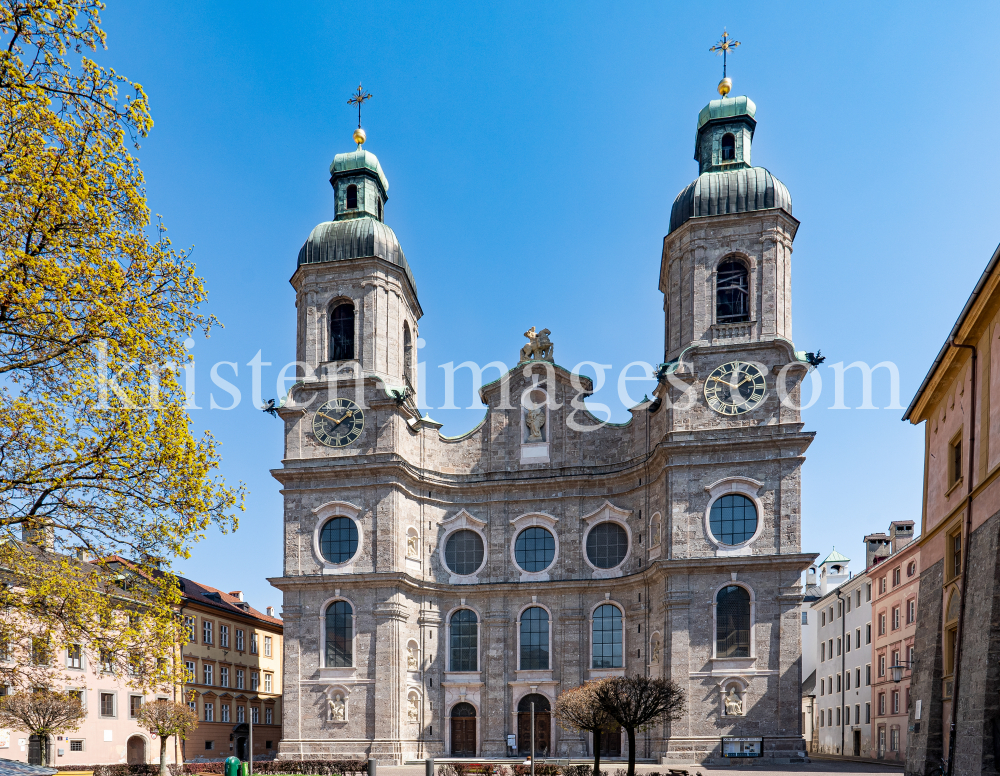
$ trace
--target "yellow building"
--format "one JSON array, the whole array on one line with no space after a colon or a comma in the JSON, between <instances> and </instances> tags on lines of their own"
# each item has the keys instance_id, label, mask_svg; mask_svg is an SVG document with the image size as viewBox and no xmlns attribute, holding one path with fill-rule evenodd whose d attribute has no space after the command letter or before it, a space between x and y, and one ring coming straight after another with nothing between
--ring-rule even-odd
<instances>
[{"instance_id":1,"label":"yellow building","mask_svg":"<svg viewBox=\"0 0 1000 776\"><path fill-rule=\"evenodd\" d=\"M184 697L198 716L199 726L182 745L184 760L225 758L232 754L246 758L245 742L232 735L235 725L253 721L254 756L273 755L277 750L282 730L281 686L283 658L282 621L269 606L264 614L245 602L241 591L226 592L180 577L183 598L181 613L188 628L189 640L181 650L189 679L184 687Z\"/></svg>"}]
</instances>

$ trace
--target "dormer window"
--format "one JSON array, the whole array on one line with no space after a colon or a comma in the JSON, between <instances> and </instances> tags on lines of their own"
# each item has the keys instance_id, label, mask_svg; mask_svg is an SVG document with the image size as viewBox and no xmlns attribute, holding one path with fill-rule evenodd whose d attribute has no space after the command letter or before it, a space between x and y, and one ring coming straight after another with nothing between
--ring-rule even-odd
<instances>
[{"instance_id":1,"label":"dormer window","mask_svg":"<svg viewBox=\"0 0 1000 776\"><path fill-rule=\"evenodd\" d=\"M728 133L723 136L721 143L721 157L722 161L732 161L736 159L735 147L736 146L734 134Z\"/></svg>"},{"instance_id":2,"label":"dormer window","mask_svg":"<svg viewBox=\"0 0 1000 776\"><path fill-rule=\"evenodd\" d=\"M729 259L722 262L718 267L716 288L717 302L716 323L726 323L745 322L750 320L749 309L749 271L744 263L735 259Z\"/></svg>"},{"instance_id":3,"label":"dormer window","mask_svg":"<svg viewBox=\"0 0 1000 776\"><path fill-rule=\"evenodd\" d=\"M357 209L358 205L358 196L357 185L352 184L347 187L346 194L346 205L347 209Z\"/></svg>"}]
</instances>

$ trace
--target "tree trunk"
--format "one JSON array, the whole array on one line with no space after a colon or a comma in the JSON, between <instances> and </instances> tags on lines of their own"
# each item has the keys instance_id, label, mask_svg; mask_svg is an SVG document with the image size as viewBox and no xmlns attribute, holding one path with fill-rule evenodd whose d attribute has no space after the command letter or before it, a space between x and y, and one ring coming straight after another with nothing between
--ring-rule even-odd
<instances>
[{"instance_id":1,"label":"tree trunk","mask_svg":"<svg viewBox=\"0 0 1000 776\"><path fill-rule=\"evenodd\" d=\"M38 734L39 744L39 754L41 767L48 767L48 737L42 734Z\"/></svg>"},{"instance_id":2,"label":"tree trunk","mask_svg":"<svg viewBox=\"0 0 1000 776\"><path fill-rule=\"evenodd\" d=\"M161 740L160 755L159 776L169 776L168 766L166 761L167 753L167 746L168 736L160 736Z\"/></svg>"},{"instance_id":3,"label":"tree trunk","mask_svg":"<svg viewBox=\"0 0 1000 776\"><path fill-rule=\"evenodd\" d=\"M628 753L628 763L627 776L635 776L635 762L636 758L635 741L635 727L627 727L626 729L629 752Z\"/></svg>"},{"instance_id":4,"label":"tree trunk","mask_svg":"<svg viewBox=\"0 0 1000 776\"><path fill-rule=\"evenodd\" d=\"M601 744L602 731L600 727L598 727L593 731L594 745L594 757L593 776L601 776L600 772Z\"/></svg>"}]
</instances>

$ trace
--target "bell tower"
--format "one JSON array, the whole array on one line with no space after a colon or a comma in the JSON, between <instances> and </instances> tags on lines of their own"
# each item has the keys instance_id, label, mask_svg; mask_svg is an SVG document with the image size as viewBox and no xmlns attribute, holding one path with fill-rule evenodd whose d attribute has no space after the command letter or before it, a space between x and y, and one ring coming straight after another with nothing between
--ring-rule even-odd
<instances>
[{"instance_id":1,"label":"bell tower","mask_svg":"<svg viewBox=\"0 0 1000 776\"><path fill-rule=\"evenodd\" d=\"M676 359L689 346L731 345L792 338L790 256L798 223L792 216L792 201L787 189L767 168L751 166L751 147L757 123L755 103L746 96L728 97L731 81L725 77L719 87L721 98L710 101L698 115L694 157L699 166L699 177L679 193L672 206L669 229L662 251L659 287L664 294L665 334L665 361Z\"/></svg>"},{"instance_id":2,"label":"bell tower","mask_svg":"<svg viewBox=\"0 0 1000 776\"><path fill-rule=\"evenodd\" d=\"M334 192L333 220L317 224L298 253L298 266L290 281L296 291L297 323L297 360L306 366L306 374L325 380L352 379L364 376L378 377L389 389L409 388L410 395L416 393L415 354L418 321L422 315L414 278L395 234L384 220L389 184L376 155L362 148L367 136L360 127L354 133L357 150L337 154L330 166L330 182Z\"/></svg>"}]
</instances>

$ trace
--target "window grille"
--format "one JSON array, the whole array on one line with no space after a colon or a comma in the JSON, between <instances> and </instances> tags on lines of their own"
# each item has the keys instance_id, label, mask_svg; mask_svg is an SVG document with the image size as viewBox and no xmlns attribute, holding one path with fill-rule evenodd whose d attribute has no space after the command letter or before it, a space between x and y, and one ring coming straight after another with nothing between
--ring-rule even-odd
<instances>
[{"instance_id":1,"label":"window grille","mask_svg":"<svg viewBox=\"0 0 1000 776\"><path fill-rule=\"evenodd\" d=\"M718 594L716 600L716 626L717 634L716 657L720 658L743 657L750 657L750 596L744 587L731 585L722 589Z\"/></svg>"},{"instance_id":2,"label":"window grille","mask_svg":"<svg viewBox=\"0 0 1000 776\"><path fill-rule=\"evenodd\" d=\"M549 620L548 613L540 607L530 607L523 612L520 619L520 670L549 670Z\"/></svg>"},{"instance_id":3,"label":"window grille","mask_svg":"<svg viewBox=\"0 0 1000 776\"><path fill-rule=\"evenodd\" d=\"M450 621L450 670L460 672L478 671L478 617L474 611L467 609L460 609L453 614Z\"/></svg>"},{"instance_id":4,"label":"window grille","mask_svg":"<svg viewBox=\"0 0 1000 776\"><path fill-rule=\"evenodd\" d=\"M328 606L326 612L326 659L325 666L330 667L349 667L353 665L353 610L350 604L345 601L335 601Z\"/></svg>"}]
</instances>

